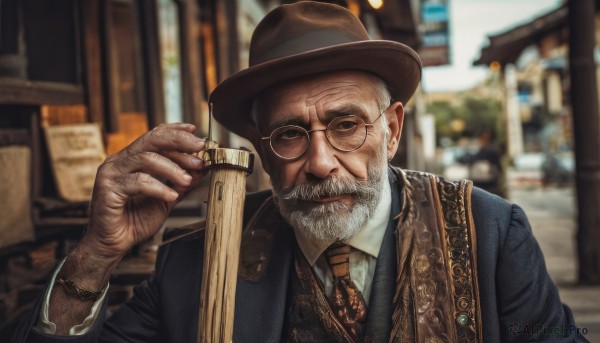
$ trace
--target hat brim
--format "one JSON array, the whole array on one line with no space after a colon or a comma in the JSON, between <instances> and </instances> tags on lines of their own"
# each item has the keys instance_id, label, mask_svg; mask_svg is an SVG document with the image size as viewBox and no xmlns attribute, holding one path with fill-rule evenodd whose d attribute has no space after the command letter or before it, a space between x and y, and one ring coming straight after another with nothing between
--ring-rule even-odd
<instances>
[{"instance_id":1,"label":"hat brim","mask_svg":"<svg viewBox=\"0 0 600 343\"><path fill-rule=\"evenodd\" d=\"M218 85L212 93L209 101L214 105L213 114L215 119L232 132L243 137L251 140L255 137L256 131L250 113L253 100L259 93L276 84L299 77L326 72L344 70L357 70L373 73L385 82L394 100L406 103L414 93L421 79L421 63L419 57L412 49L405 45L397 42L380 40L367 40L363 41L343 44L276 59L247 68L234 74Z\"/></svg>"}]
</instances>

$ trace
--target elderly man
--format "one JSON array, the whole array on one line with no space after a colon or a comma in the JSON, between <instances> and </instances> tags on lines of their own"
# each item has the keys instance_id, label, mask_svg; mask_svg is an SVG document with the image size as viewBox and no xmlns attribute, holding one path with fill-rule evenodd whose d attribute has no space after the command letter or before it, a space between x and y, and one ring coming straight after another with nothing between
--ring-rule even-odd
<instances>
[{"instance_id":1,"label":"elderly man","mask_svg":"<svg viewBox=\"0 0 600 343\"><path fill-rule=\"evenodd\" d=\"M275 8L258 26L251 42L250 67L225 80L211 96L216 119L232 131L252 141L271 180L273 190L247 195L236 303L234 342L379 342L524 341L528 340L585 341L577 332L570 310L561 304L557 290L547 274L539 248L521 209L472 186L469 182L449 183L426 173L406 172L387 165L398 149L403 119L403 107L419 83L421 67L417 53L400 43L370 40L362 25L346 8L309 1ZM98 170L89 227L79 246L59 265L43 298L15 335L15 342L101 341L110 342L191 342L195 340L202 269L203 230L199 230L164 245L159 252L155 276L137 288L132 299L106 320L104 298L111 272L132 246L156 234L172 207L203 174L203 161L191 154L204 148L204 141L194 136L194 125L172 124L157 127L120 152L108 158ZM152 176L168 179L168 186Z\"/></svg>"}]
</instances>

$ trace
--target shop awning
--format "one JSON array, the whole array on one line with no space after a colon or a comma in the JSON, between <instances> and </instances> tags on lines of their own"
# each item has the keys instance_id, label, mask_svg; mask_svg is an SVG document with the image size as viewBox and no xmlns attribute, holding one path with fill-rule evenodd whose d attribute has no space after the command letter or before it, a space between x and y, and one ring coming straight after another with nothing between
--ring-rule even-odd
<instances>
[{"instance_id":1,"label":"shop awning","mask_svg":"<svg viewBox=\"0 0 600 343\"><path fill-rule=\"evenodd\" d=\"M529 46L539 42L545 37L550 34L558 33L568 25L568 9L566 5L537 18L532 21L502 33L488 37L490 42L488 46L482 49L480 58L472 63L475 65L488 65L492 62L497 61L504 65L515 62L518 58L523 50Z\"/></svg>"}]
</instances>

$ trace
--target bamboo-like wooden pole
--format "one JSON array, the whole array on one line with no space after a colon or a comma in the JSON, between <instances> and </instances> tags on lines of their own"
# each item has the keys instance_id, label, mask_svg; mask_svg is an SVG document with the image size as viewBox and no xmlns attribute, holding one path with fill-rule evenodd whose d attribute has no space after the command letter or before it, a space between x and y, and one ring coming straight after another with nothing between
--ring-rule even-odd
<instances>
[{"instance_id":1,"label":"bamboo-like wooden pole","mask_svg":"<svg viewBox=\"0 0 600 343\"><path fill-rule=\"evenodd\" d=\"M248 151L218 148L206 151L210 156L208 160L212 170L208 202L203 271L200 300L199 319L197 343L228 343L232 341L237 277L245 195L246 176L251 171L252 158Z\"/></svg>"}]
</instances>

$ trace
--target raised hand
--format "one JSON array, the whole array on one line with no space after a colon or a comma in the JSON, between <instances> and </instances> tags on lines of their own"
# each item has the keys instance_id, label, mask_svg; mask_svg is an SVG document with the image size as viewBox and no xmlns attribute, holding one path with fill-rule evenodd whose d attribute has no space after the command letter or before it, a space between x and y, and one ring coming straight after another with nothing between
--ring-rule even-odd
<instances>
[{"instance_id":1,"label":"raised hand","mask_svg":"<svg viewBox=\"0 0 600 343\"><path fill-rule=\"evenodd\" d=\"M82 244L91 245L98 254L109 258L126 253L132 246L149 238L159 230L172 208L202 176L203 161L191 153L201 150L205 141L193 135L195 128L192 124L162 124L142 136L126 148L108 158L98 169L92 198L90 223Z\"/></svg>"},{"instance_id":2,"label":"raised hand","mask_svg":"<svg viewBox=\"0 0 600 343\"><path fill-rule=\"evenodd\" d=\"M123 150L111 156L99 167L95 182L91 206L91 214L88 228L80 243L69 255L60 272L61 277L70 281L87 290L98 291L105 287L112 272L124 255L136 244L148 239L158 231L172 208L203 175L203 161L190 153L198 152L204 148L204 140L194 136L195 127L191 124L163 124L142 136ZM82 300L67 293L63 287L54 286L49 306L49 318L56 326L56 334L67 335L71 327L80 323L90 312L93 302Z\"/></svg>"}]
</instances>

